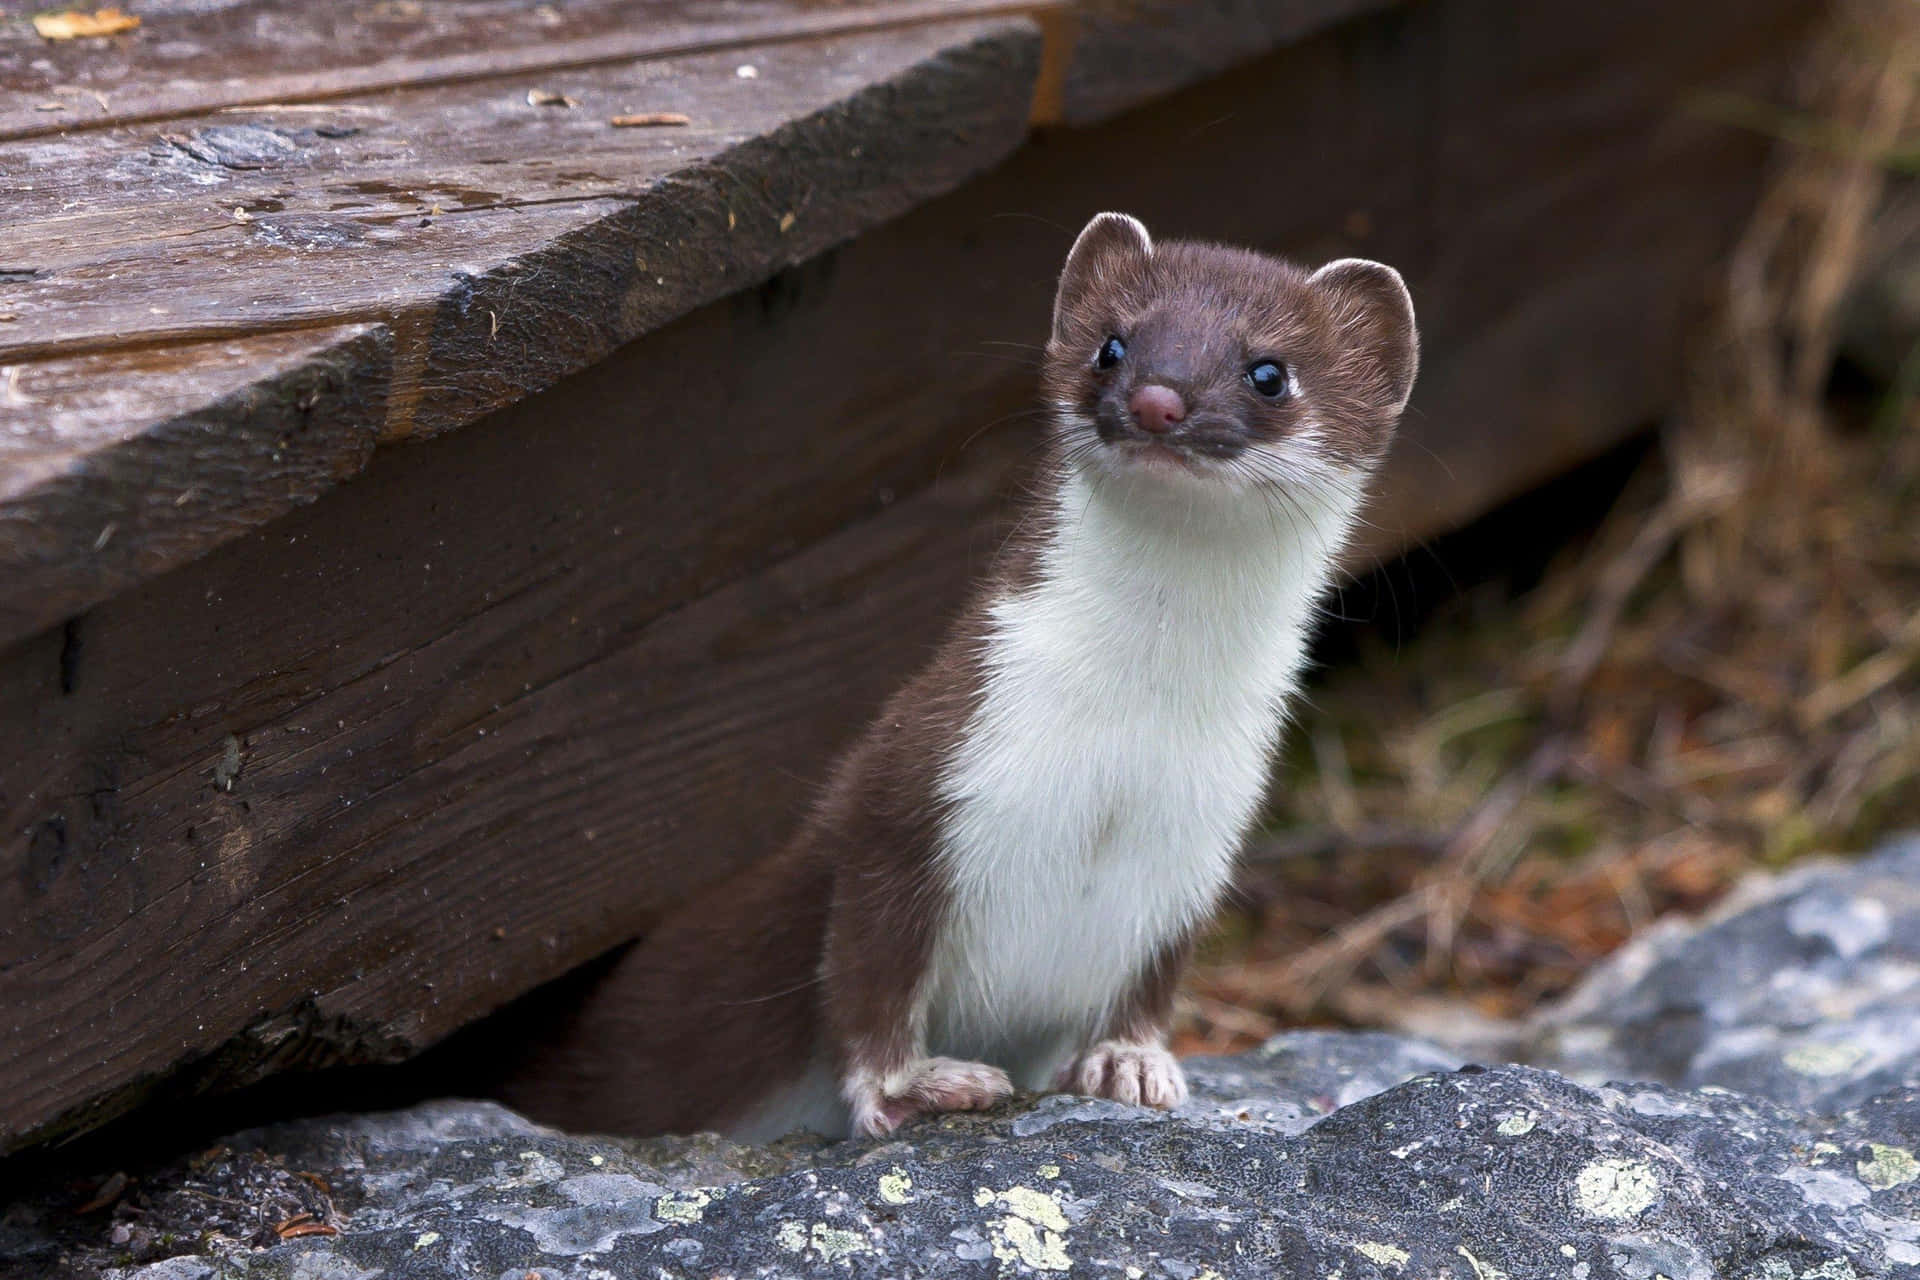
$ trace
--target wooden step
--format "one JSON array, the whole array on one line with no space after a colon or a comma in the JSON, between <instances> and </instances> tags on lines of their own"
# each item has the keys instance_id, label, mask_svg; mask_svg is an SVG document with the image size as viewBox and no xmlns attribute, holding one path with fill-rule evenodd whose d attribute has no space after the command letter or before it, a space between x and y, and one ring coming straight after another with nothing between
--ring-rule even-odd
<instances>
[{"instance_id":1,"label":"wooden step","mask_svg":"<svg viewBox=\"0 0 1920 1280\"><path fill-rule=\"evenodd\" d=\"M385 325L391 356L338 389L359 410L383 405L385 418L358 424L384 443L454 428L550 384L627 340L903 212L1009 153L1034 117L1088 121L1137 104L1370 6L1355 0L1310 0L1250 15L1233 2L1069 5L1062 0L882 0L826 6L789 0L591 0L559 6L524 0L380 1L352 6L248 0L219 7L148 2L129 36L45 42L22 16L0 26L0 367L5 466L42 474L58 457L107 459L104 430L147 457L182 438L173 421L234 422L231 378L203 343L354 325ZM318 491L281 456L246 451L237 424L218 487L179 478L195 465L194 444L155 467L150 488L126 465L89 477L75 508L29 541L6 533L37 523L46 508L0 507L0 646L202 553ZM180 350L88 366L100 392L88 403L35 393L65 376L52 361L137 347ZM618 128L613 119L648 112L687 116L685 126ZM136 417L142 400L169 407L167 418ZM155 522L176 501L194 512ZM109 525L119 545L92 545Z\"/></svg>"},{"instance_id":2,"label":"wooden step","mask_svg":"<svg viewBox=\"0 0 1920 1280\"><path fill-rule=\"evenodd\" d=\"M638 60L346 97L270 110L178 116L164 127L107 127L0 145L0 219L9 227L0 262L0 410L6 425L0 467L26 475L87 469L62 484L76 504L53 523L0 488L0 645L215 547L319 492L303 449L253 450L246 437L288 425L249 417L253 403L275 403L274 380L297 373L280 360L246 398L209 342L262 339L310 352L309 381L324 383L325 332L346 325L381 325L389 352L296 413L328 421L357 412L352 429L381 443L438 434L526 396L689 309L758 281L942 192L1008 154L1025 136L1041 41L1029 23L922 24L713 54ZM670 109L689 115L687 127L621 130L608 122L622 112ZM78 399L59 392L82 356L98 394ZM574 107L528 105L533 90L567 94ZM336 450L330 481L353 474ZM346 10L294 5L302 15Z\"/></svg>"}]
</instances>

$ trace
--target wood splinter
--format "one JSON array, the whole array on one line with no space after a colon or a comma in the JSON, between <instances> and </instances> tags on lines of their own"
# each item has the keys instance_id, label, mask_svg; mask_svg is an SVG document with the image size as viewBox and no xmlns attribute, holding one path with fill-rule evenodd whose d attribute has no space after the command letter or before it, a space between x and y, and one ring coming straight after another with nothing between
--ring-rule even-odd
<instances>
[{"instance_id":1,"label":"wood splinter","mask_svg":"<svg viewBox=\"0 0 1920 1280\"><path fill-rule=\"evenodd\" d=\"M682 113L670 112L646 112L616 115L610 118L609 123L612 127L623 128L676 126L685 126L691 123L690 117Z\"/></svg>"}]
</instances>

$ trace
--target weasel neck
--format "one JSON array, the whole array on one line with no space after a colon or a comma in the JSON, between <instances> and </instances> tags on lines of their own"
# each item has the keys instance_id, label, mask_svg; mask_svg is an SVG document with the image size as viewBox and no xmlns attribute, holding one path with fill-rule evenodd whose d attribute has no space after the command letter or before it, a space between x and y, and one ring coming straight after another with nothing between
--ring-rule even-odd
<instances>
[{"instance_id":1,"label":"weasel neck","mask_svg":"<svg viewBox=\"0 0 1920 1280\"><path fill-rule=\"evenodd\" d=\"M1188 482L1185 477L1134 484L1126 478L1075 473L1064 476L1053 495L1050 528L1038 552L1035 581L1019 597L1026 607L993 610L1002 626L1021 618L1043 661L1055 644L1071 652L1078 672L1098 671L1102 654L1111 659L1108 677L1094 682L1114 692L1127 669L1147 675L1172 667L1252 678L1255 697L1271 698L1291 682L1314 612L1351 527L1362 481L1291 493ZM1032 622L1047 619L1042 635L1033 634Z\"/></svg>"}]
</instances>

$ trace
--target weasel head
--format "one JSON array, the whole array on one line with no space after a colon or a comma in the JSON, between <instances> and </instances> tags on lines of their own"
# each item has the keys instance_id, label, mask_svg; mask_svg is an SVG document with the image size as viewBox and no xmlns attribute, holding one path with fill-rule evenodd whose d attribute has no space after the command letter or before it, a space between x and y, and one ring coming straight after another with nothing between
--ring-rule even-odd
<instances>
[{"instance_id":1,"label":"weasel head","mask_svg":"<svg viewBox=\"0 0 1920 1280\"><path fill-rule=\"evenodd\" d=\"M1124 214L1102 213L1085 227L1068 256L1059 285L1044 369L1046 395L1055 409L1061 454L1069 466L1092 474L1154 479L1177 490L1214 492L1228 500L1256 488L1352 493L1384 455L1412 388L1418 362L1418 341L1410 296L1398 272L1379 263L1345 258L1311 272L1269 255L1207 243L1153 241L1142 223Z\"/></svg>"}]
</instances>

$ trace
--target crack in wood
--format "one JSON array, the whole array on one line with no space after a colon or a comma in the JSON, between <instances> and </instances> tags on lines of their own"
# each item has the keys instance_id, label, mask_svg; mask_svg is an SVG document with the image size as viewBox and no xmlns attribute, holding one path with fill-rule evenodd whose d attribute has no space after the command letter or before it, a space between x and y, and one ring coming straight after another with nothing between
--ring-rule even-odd
<instances>
[{"instance_id":1,"label":"crack in wood","mask_svg":"<svg viewBox=\"0 0 1920 1280\"><path fill-rule=\"evenodd\" d=\"M130 109L109 105L102 114L75 122L35 120L0 125L0 142L73 134L274 103L302 104L371 92L521 78L530 75L840 37L878 34L955 21L1045 16L1073 0L908 0L843 9L780 12L770 17L738 16L719 22L689 24L665 38L654 24L640 23L632 29L521 48L496 48L477 53L394 61L363 68L343 67L316 74L269 76L237 90L220 81L203 84L191 102Z\"/></svg>"}]
</instances>

